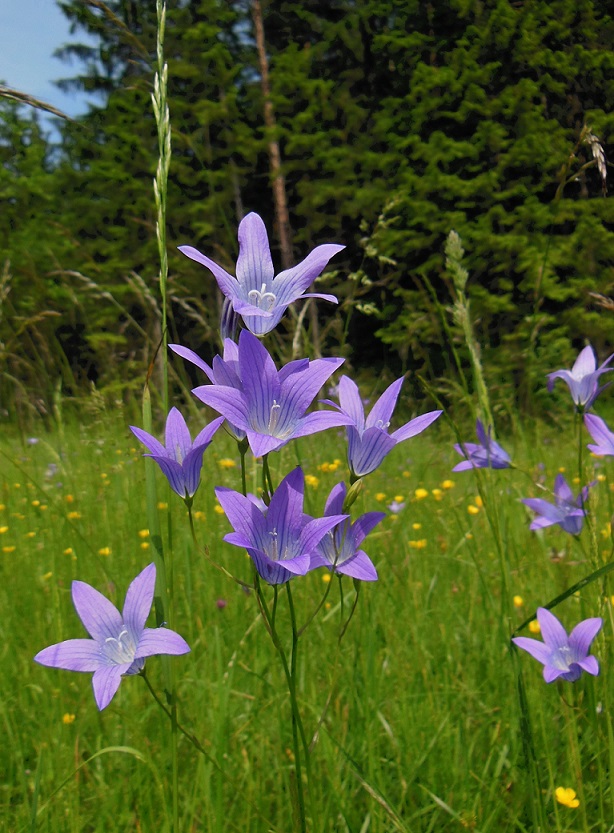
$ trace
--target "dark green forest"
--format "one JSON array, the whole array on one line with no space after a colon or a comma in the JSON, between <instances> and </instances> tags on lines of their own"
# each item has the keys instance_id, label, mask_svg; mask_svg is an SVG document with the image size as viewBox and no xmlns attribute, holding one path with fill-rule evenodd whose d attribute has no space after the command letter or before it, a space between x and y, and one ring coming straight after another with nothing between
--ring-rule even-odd
<instances>
[{"instance_id":1,"label":"dark green forest","mask_svg":"<svg viewBox=\"0 0 614 833\"><path fill-rule=\"evenodd\" d=\"M466 360L461 334L451 313L455 289L445 266L444 242L453 228L462 238L473 322L491 392L502 408L539 412L545 372L571 365L578 350L589 340L603 360L614 342L614 316L607 300L614 291L614 203L608 195L608 154L614 132L614 3L609 0L342 0L263 0L184 0L168 3L165 43L172 136L168 207L170 340L183 342L209 360L218 349L221 298L210 272L176 252L177 245L193 245L234 273L238 221L249 211L259 212L268 228L277 270L327 241L345 244L316 290L337 294L340 305L314 304L302 321L304 350L345 356L352 370L365 378L411 371L407 392L418 399L433 391L453 404L459 372L454 353ZM75 120L57 119L54 135L38 109L0 97L0 420L11 420L29 413L49 414L56 396L78 399L94 389L110 401L137 397L161 336L153 181L158 159L157 131L151 102L156 62L156 3L131 0L60 0L72 27L72 40L59 51L66 60L64 86L99 94L87 114ZM288 358L296 317L287 316L275 349ZM285 241L273 185L282 186L290 217ZM255 32L262 22L266 68ZM96 47L82 45L84 32L96 37ZM274 147L279 149L280 170L272 162Z\"/></svg>"}]
</instances>

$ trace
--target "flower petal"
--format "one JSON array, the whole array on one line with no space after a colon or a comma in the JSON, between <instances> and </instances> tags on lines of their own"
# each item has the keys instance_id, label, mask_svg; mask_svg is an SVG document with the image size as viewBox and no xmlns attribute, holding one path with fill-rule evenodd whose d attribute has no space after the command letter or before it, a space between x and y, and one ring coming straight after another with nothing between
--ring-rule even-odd
<instances>
[{"instance_id":1,"label":"flower petal","mask_svg":"<svg viewBox=\"0 0 614 833\"><path fill-rule=\"evenodd\" d=\"M191 436L184 417L176 407L172 407L167 417L165 432L165 442L167 455L172 459L182 464L192 445Z\"/></svg>"},{"instance_id":2,"label":"flower petal","mask_svg":"<svg viewBox=\"0 0 614 833\"><path fill-rule=\"evenodd\" d=\"M140 428L134 426L130 426L130 429L140 442L144 444L152 454L159 456L166 456L166 450L160 441L147 432Z\"/></svg>"},{"instance_id":3,"label":"flower petal","mask_svg":"<svg viewBox=\"0 0 614 833\"><path fill-rule=\"evenodd\" d=\"M365 423L364 408L358 387L355 382L346 376L342 376L339 383L338 392L341 409L347 413L352 419L354 425L359 432L364 431Z\"/></svg>"},{"instance_id":4,"label":"flower petal","mask_svg":"<svg viewBox=\"0 0 614 833\"><path fill-rule=\"evenodd\" d=\"M240 297L239 292L239 281L217 264L194 248L190 246L179 246L178 250L191 259L207 267L213 274L217 281L221 291L225 296L233 299Z\"/></svg>"},{"instance_id":5,"label":"flower petal","mask_svg":"<svg viewBox=\"0 0 614 833\"><path fill-rule=\"evenodd\" d=\"M397 443L391 436L379 428L373 427L365 430L361 437L356 429L351 426L348 429L348 457L351 470L358 477L364 476L376 470L386 456Z\"/></svg>"},{"instance_id":6,"label":"flower petal","mask_svg":"<svg viewBox=\"0 0 614 833\"><path fill-rule=\"evenodd\" d=\"M181 655L190 652L190 648L186 641L179 634L172 630L167 628L162 627L153 629L147 628L142 634L137 647L135 657L140 658L161 654L170 655Z\"/></svg>"},{"instance_id":7,"label":"flower petal","mask_svg":"<svg viewBox=\"0 0 614 833\"><path fill-rule=\"evenodd\" d=\"M375 426L387 430L397 401L404 378L402 377L388 386L376 402L370 412L366 420L366 428Z\"/></svg>"},{"instance_id":8,"label":"flower petal","mask_svg":"<svg viewBox=\"0 0 614 833\"><path fill-rule=\"evenodd\" d=\"M346 247L336 244L323 244L315 248L305 259L295 266L278 274L273 281L272 290L276 296L277 303L287 305L298 299L309 287L315 278L319 276L332 257Z\"/></svg>"},{"instance_id":9,"label":"flower petal","mask_svg":"<svg viewBox=\"0 0 614 833\"><path fill-rule=\"evenodd\" d=\"M75 580L72 584L72 599L76 610L84 626L92 638L99 643L110 637L116 639L123 626L123 620L118 610L108 599L87 583Z\"/></svg>"},{"instance_id":10,"label":"flower petal","mask_svg":"<svg viewBox=\"0 0 614 833\"><path fill-rule=\"evenodd\" d=\"M557 617L545 608L537 608L537 620L540 626L541 632L544 642L552 652L562 648L567 648L569 644L567 633Z\"/></svg>"},{"instance_id":11,"label":"flower petal","mask_svg":"<svg viewBox=\"0 0 614 833\"><path fill-rule=\"evenodd\" d=\"M107 707L117 691L121 682L121 678L123 673L128 670L130 663L119 665L115 665L98 668L95 672L92 679L92 685L97 706L100 711Z\"/></svg>"},{"instance_id":12,"label":"flower petal","mask_svg":"<svg viewBox=\"0 0 614 833\"><path fill-rule=\"evenodd\" d=\"M392 437L397 443L415 436L423 431L433 423L444 412L440 410L436 410L422 415L415 418L391 434Z\"/></svg>"},{"instance_id":13,"label":"flower petal","mask_svg":"<svg viewBox=\"0 0 614 833\"><path fill-rule=\"evenodd\" d=\"M123 622L131 631L137 642L144 628L152 606L155 591L156 573L156 564L151 563L141 571L131 583L128 588L125 599L123 610Z\"/></svg>"},{"instance_id":14,"label":"flower petal","mask_svg":"<svg viewBox=\"0 0 614 833\"><path fill-rule=\"evenodd\" d=\"M336 566L336 572L364 581L376 581L378 577L377 571L367 554L362 551L358 551L354 557Z\"/></svg>"},{"instance_id":15,"label":"flower petal","mask_svg":"<svg viewBox=\"0 0 614 833\"><path fill-rule=\"evenodd\" d=\"M547 665L550 659L552 653L549 647L540 641L526 637L517 637L512 639L512 642L520 648L527 652L542 664Z\"/></svg>"},{"instance_id":16,"label":"flower petal","mask_svg":"<svg viewBox=\"0 0 614 833\"><path fill-rule=\"evenodd\" d=\"M33 660L43 665L66 670L81 672L92 672L97 670L103 663L98 643L91 639L71 639L50 646L37 653Z\"/></svg>"},{"instance_id":17,"label":"flower petal","mask_svg":"<svg viewBox=\"0 0 614 833\"><path fill-rule=\"evenodd\" d=\"M184 472L182 465L174 460L169 459L165 456L161 457L153 454L145 455L152 458L160 467L163 473L168 480L171 487L181 498L185 498L186 494L186 482Z\"/></svg>"},{"instance_id":18,"label":"flower petal","mask_svg":"<svg viewBox=\"0 0 614 833\"><path fill-rule=\"evenodd\" d=\"M236 272L238 281L245 293L245 298L251 290L260 291L263 284L268 288L273 279L274 271L267 232L264 223L258 214L251 212L241 220L238 231L239 249L239 254L236 266Z\"/></svg>"},{"instance_id":19,"label":"flower petal","mask_svg":"<svg viewBox=\"0 0 614 833\"><path fill-rule=\"evenodd\" d=\"M176 354L193 364L205 373L210 382L214 382L213 373L212 368L193 351L190 349L178 344L168 344L168 347Z\"/></svg>"},{"instance_id":20,"label":"flower petal","mask_svg":"<svg viewBox=\"0 0 614 833\"><path fill-rule=\"evenodd\" d=\"M579 623L571 632L569 636L569 645L572 651L573 661L578 662L586 658L589 652L591 644L603 626L603 619L599 617L587 619Z\"/></svg>"}]
</instances>

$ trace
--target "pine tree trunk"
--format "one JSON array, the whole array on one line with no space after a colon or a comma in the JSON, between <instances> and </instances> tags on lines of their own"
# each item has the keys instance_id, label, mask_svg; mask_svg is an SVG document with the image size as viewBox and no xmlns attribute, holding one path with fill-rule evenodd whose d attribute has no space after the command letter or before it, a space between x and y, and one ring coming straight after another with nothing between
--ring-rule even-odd
<instances>
[{"instance_id":1,"label":"pine tree trunk","mask_svg":"<svg viewBox=\"0 0 614 833\"><path fill-rule=\"evenodd\" d=\"M293 259L289 217L284 179L281 169L281 158L279 144L274 137L276 124L273 106L271 100L267 57L266 53L261 0L252 0L252 12L261 79L261 83L264 105L264 119L266 128L270 135L268 150L276 217L281 253L282 266L284 270L290 268L293 264Z\"/></svg>"}]
</instances>

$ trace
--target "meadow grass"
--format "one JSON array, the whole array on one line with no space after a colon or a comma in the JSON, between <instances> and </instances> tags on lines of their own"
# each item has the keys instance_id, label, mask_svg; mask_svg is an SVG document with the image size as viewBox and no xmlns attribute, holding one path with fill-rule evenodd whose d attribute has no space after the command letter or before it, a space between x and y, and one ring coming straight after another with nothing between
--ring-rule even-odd
<instances>
[{"instance_id":1,"label":"meadow grass","mask_svg":"<svg viewBox=\"0 0 614 833\"><path fill-rule=\"evenodd\" d=\"M360 511L381 508L401 497L406 506L383 521L364 544L380 574L379 582L363 584L357 612L339 646L338 629L355 596L351 581L333 578L326 604L302 638L298 672L299 700L307 733L313 738L311 795L315 832L536 831L536 819L552 831L608 831L612 820L612 610L607 581L593 583L555 609L568 629L586 616L603 615L607 622L593 649L602 666L599 678L585 676L577 683L544 684L540 665L525 654L510 657L509 635L537 609L593 570L589 556L558 528L531 534L520 497L535 493L528 478L518 471L449 473L457 460L450 429L444 424L392 451L380 470L365 479ZM122 415L105 413L88 424L75 424L29 445L6 433L0 442L2 458L0 485L0 626L2 630L3 723L1 825L8 831L169 831L170 725L139 677L126 678L108 709L97 712L89 676L40 667L31 660L38 650L56 641L84 635L69 595L75 577L92 584L121 606L128 583L152 558L146 526L144 461ZM221 431L204 457L203 481L193 507L199 549L194 548L184 506L159 474L160 513L175 601L174 626L192 646L190 655L174 658L181 724L198 739L206 754L200 754L183 736L179 743L181 831L293 831L292 796L295 792L288 693L277 656L264 629L253 595L212 566L204 553L250 584L252 565L245 553L221 541L230 528L214 498L213 485L240 486L236 445ZM270 458L280 477L299 461L309 476L306 512L321 513L328 490L346 474L343 435L329 430L314 442L299 441ZM573 452L563 461L558 434L506 443L514 459L526 460L533 475L550 483L559 467L575 465ZM611 559L609 466L593 461L600 479L592 500L598 522L584 532L595 541L602 564ZM306 622L328 587L321 569L292 582L299 622ZM580 800L579 808L562 807L553 798L557 786L572 787ZM156 656L147 662L148 678L162 697L162 661ZM526 694L531 737L519 710L517 668ZM259 484L259 464L250 459L251 489ZM285 609L280 607L278 631L289 633Z\"/></svg>"}]
</instances>

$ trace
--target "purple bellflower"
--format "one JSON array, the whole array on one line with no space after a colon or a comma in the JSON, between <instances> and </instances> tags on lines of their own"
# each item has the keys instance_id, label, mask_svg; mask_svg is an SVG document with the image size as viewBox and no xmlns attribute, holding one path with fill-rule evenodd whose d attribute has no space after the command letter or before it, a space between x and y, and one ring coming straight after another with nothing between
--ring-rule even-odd
<instances>
[{"instance_id":1,"label":"purple bellflower","mask_svg":"<svg viewBox=\"0 0 614 833\"><path fill-rule=\"evenodd\" d=\"M339 409L341 413L348 415L351 421L347 426L348 446L348 461L353 477L357 479L375 471L396 444L419 434L441 415L441 410L429 412L414 419L392 433L389 433L390 422L404 378L397 379L384 391L365 418L363 403L357 385L349 377L343 376L338 387L339 405L326 399L325 402Z\"/></svg>"},{"instance_id":2,"label":"purple bellflower","mask_svg":"<svg viewBox=\"0 0 614 833\"><path fill-rule=\"evenodd\" d=\"M305 292L317 276L319 276L332 257L343 249L342 245L326 244L316 247L301 263L275 276L265 224L257 213L249 213L241 222L238 230L239 254L236 266L236 278L210 259L191 246L180 246L179 250L189 258L204 265L213 273L223 294L231 301L234 311L242 316L245 326L256 335L264 335L275 328L289 305L302 297L313 297L337 303L337 298L331 295Z\"/></svg>"},{"instance_id":3,"label":"purple bellflower","mask_svg":"<svg viewBox=\"0 0 614 833\"><path fill-rule=\"evenodd\" d=\"M580 534L586 512L583 508L587 500L590 484L582 489L578 496L574 497L572 490L563 475L559 473L555 478L554 487L554 504L541 498L532 498L522 499L522 502L539 515L530 525L530 530L538 530L553 525L559 525L564 531L574 535Z\"/></svg>"},{"instance_id":4,"label":"purple bellflower","mask_svg":"<svg viewBox=\"0 0 614 833\"><path fill-rule=\"evenodd\" d=\"M133 580L128 589L122 615L108 599L87 583L74 580L72 584L72 599L78 615L91 638L70 639L45 648L34 657L35 661L46 666L80 672L93 672L93 692L99 710L103 710L111 701L118 689L123 675L135 675L143 669L145 658L158 654L182 655L190 651L189 646L179 634L167 628L146 628L145 624L153 603L156 575L155 564L151 563Z\"/></svg>"},{"instance_id":5,"label":"purple bellflower","mask_svg":"<svg viewBox=\"0 0 614 833\"><path fill-rule=\"evenodd\" d=\"M492 431L490 425L486 433L483 423L478 419L476 423L476 432L479 443L473 443L455 444L454 449L466 459L456 465L452 471L456 472L474 468L483 468L502 469L510 467L510 457L505 450L491 437Z\"/></svg>"},{"instance_id":6,"label":"purple bellflower","mask_svg":"<svg viewBox=\"0 0 614 833\"><path fill-rule=\"evenodd\" d=\"M598 456L614 456L614 433L610 431L603 419L593 414L584 414L584 422L586 427L596 444L588 444L588 449L594 454Z\"/></svg>"},{"instance_id":7,"label":"purple bellflower","mask_svg":"<svg viewBox=\"0 0 614 833\"><path fill-rule=\"evenodd\" d=\"M525 637L517 637L512 640L518 647L526 651L544 665L543 675L547 684L559 678L572 682L579 679L583 670L594 676L599 675L599 664L595 656L589 656L590 646L602 627L604 621L600 618L589 618L579 623L568 636L560 621L549 610L539 607L536 612L544 642Z\"/></svg>"},{"instance_id":8,"label":"purple bellflower","mask_svg":"<svg viewBox=\"0 0 614 833\"><path fill-rule=\"evenodd\" d=\"M385 513L377 512L369 512L361 516L352 524L349 519L342 520L322 538L317 548L318 552L312 561L312 568L324 566L336 572L364 581L376 581L379 575L369 557L360 547L364 539L379 522L385 517ZM332 489L325 506L325 516L337 516L342 515L344 502L346 497L346 487L344 483L339 483Z\"/></svg>"},{"instance_id":9,"label":"purple bellflower","mask_svg":"<svg viewBox=\"0 0 614 833\"><path fill-rule=\"evenodd\" d=\"M271 357L259 339L246 329L239 335L238 352L238 366L242 389L224 384L205 385L194 389L193 393L202 401L219 412L232 424L245 432L253 454L258 457L279 449L292 439L350 423L350 419L344 414L323 410L305 414L322 386L342 363L343 359L327 358L311 361L304 359L291 362L278 371Z\"/></svg>"},{"instance_id":10,"label":"purple bellflower","mask_svg":"<svg viewBox=\"0 0 614 833\"><path fill-rule=\"evenodd\" d=\"M192 350L177 344L168 344L171 350L203 371L212 384L234 388L239 391L243 389L239 374L238 347L236 343L227 337L223 344L223 358L215 355L211 367ZM228 422L228 428L235 438L240 442L246 438L246 432Z\"/></svg>"},{"instance_id":11,"label":"purple bellflower","mask_svg":"<svg viewBox=\"0 0 614 833\"><path fill-rule=\"evenodd\" d=\"M610 355L601 366L597 368L595 354L590 344L580 352L571 370L564 369L553 372L548 375L548 390L552 391L557 378L563 379L568 386L573 400L578 410L583 412L589 410L596 398L606 386L599 387L599 376L614 369L607 366L614 357L614 354Z\"/></svg>"},{"instance_id":12,"label":"purple bellflower","mask_svg":"<svg viewBox=\"0 0 614 833\"><path fill-rule=\"evenodd\" d=\"M184 418L177 408L173 407L168 414L165 433L166 448L153 436L138 427L130 426L132 433L152 452L144 455L156 461L167 478L172 489L183 499L191 499L199 486L203 455L217 430L223 422L223 417L216 418L200 432L192 442L189 430Z\"/></svg>"},{"instance_id":13,"label":"purple bellflower","mask_svg":"<svg viewBox=\"0 0 614 833\"><path fill-rule=\"evenodd\" d=\"M270 504L264 511L252 499L230 489L222 487L215 488L216 496L235 531L224 536L224 541L246 549L253 561L258 573L268 584L275 585L285 583L296 575L303 575L313 568L312 562L317 546L326 533L348 517L347 515L333 515L317 519L303 513L304 491L304 474L300 468L296 468L283 479L271 497Z\"/></svg>"}]
</instances>

